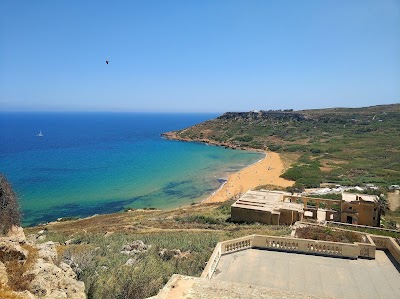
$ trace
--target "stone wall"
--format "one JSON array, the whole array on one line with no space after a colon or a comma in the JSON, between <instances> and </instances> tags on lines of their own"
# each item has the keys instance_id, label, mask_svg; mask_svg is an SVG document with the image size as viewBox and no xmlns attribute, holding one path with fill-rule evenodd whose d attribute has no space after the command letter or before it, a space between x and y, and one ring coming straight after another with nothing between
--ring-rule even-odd
<instances>
[{"instance_id":1,"label":"stone wall","mask_svg":"<svg viewBox=\"0 0 400 299\"><path fill-rule=\"evenodd\" d=\"M231 217L232 221L237 222L256 222L266 224L273 224L272 221L271 212L267 211L262 211L258 210L248 209L236 207L232 207L231 210Z\"/></svg>"},{"instance_id":2,"label":"stone wall","mask_svg":"<svg viewBox=\"0 0 400 299\"><path fill-rule=\"evenodd\" d=\"M376 205L372 203L366 202L359 202L353 203L343 202L341 209L342 211L341 222L347 223L347 215L353 218L352 224L364 225L371 226L377 226L379 220L378 213L378 209Z\"/></svg>"},{"instance_id":3,"label":"stone wall","mask_svg":"<svg viewBox=\"0 0 400 299\"><path fill-rule=\"evenodd\" d=\"M371 238L376 246L376 248L385 250L385 249L389 251L399 264L400 266L400 247L399 245L394 238L384 236L370 235Z\"/></svg>"},{"instance_id":4,"label":"stone wall","mask_svg":"<svg viewBox=\"0 0 400 299\"><path fill-rule=\"evenodd\" d=\"M348 243L332 242L316 240L285 237L254 235L250 235L245 237L239 238L218 243L215 248L201 276L207 278L211 278L217 267L219 260L222 255L229 254L238 251L253 248L273 250L311 254L356 259L359 257L368 258L375 258L375 245L372 240L372 238L367 239L365 243ZM400 249L399 251L399 258L400 256Z\"/></svg>"}]
</instances>

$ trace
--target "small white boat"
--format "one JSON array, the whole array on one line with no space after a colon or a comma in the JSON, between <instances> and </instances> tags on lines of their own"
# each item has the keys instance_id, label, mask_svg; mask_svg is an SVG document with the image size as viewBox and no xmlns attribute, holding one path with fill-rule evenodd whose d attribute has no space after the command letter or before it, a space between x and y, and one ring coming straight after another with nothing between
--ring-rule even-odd
<instances>
[{"instance_id":1,"label":"small white boat","mask_svg":"<svg viewBox=\"0 0 400 299\"><path fill-rule=\"evenodd\" d=\"M40 129L39 134L38 134L35 136L42 137L43 137L43 134L41 130Z\"/></svg>"}]
</instances>

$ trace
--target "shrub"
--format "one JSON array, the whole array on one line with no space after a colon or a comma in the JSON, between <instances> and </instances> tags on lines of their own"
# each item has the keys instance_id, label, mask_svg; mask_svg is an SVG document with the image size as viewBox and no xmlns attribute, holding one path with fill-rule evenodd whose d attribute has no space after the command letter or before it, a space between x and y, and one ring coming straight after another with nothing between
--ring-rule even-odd
<instances>
[{"instance_id":1,"label":"shrub","mask_svg":"<svg viewBox=\"0 0 400 299\"><path fill-rule=\"evenodd\" d=\"M388 220L385 225L386 228L391 229L396 229L397 227L397 222L393 220Z\"/></svg>"},{"instance_id":2,"label":"shrub","mask_svg":"<svg viewBox=\"0 0 400 299\"><path fill-rule=\"evenodd\" d=\"M275 152L279 152L277 151L281 150L282 146L277 144L270 144L268 147L269 150Z\"/></svg>"},{"instance_id":3,"label":"shrub","mask_svg":"<svg viewBox=\"0 0 400 299\"><path fill-rule=\"evenodd\" d=\"M73 270L76 274L78 279L82 281L84 272L89 269L93 269L95 264L94 259L95 254L95 250L92 246L88 245L82 245L80 246L71 246L63 251L62 257L63 261L69 265Z\"/></svg>"},{"instance_id":4,"label":"shrub","mask_svg":"<svg viewBox=\"0 0 400 299\"><path fill-rule=\"evenodd\" d=\"M348 231L337 231L331 228L327 227L316 227L309 226L296 229L296 236L299 238L319 240L335 242L351 243L356 242L361 242L361 237L357 233Z\"/></svg>"},{"instance_id":5,"label":"shrub","mask_svg":"<svg viewBox=\"0 0 400 299\"><path fill-rule=\"evenodd\" d=\"M253 137L249 135L244 135L246 136L237 136L235 139L238 141L245 142L249 142L253 140Z\"/></svg>"},{"instance_id":6,"label":"shrub","mask_svg":"<svg viewBox=\"0 0 400 299\"><path fill-rule=\"evenodd\" d=\"M317 148L311 148L310 151L311 152L314 154L317 154L321 153L321 150Z\"/></svg>"},{"instance_id":7,"label":"shrub","mask_svg":"<svg viewBox=\"0 0 400 299\"><path fill-rule=\"evenodd\" d=\"M224 222L223 220L214 218L212 217L201 215L189 215L191 216L183 217L176 217L175 220L181 223L192 223L194 222L204 224L220 224Z\"/></svg>"},{"instance_id":8,"label":"shrub","mask_svg":"<svg viewBox=\"0 0 400 299\"><path fill-rule=\"evenodd\" d=\"M342 194L340 193L326 193L328 194L312 195L307 195L310 197L317 198L330 199L337 200L341 200L342 198Z\"/></svg>"},{"instance_id":9,"label":"shrub","mask_svg":"<svg viewBox=\"0 0 400 299\"><path fill-rule=\"evenodd\" d=\"M289 192L294 193L298 193L303 192L305 188L304 184L297 182L292 186L286 187L286 191Z\"/></svg>"},{"instance_id":10,"label":"shrub","mask_svg":"<svg viewBox=\"0 0 400 299\"><path fill-rule=\"evenodd\" d=\"M19 208L17 196L13 190L11 185L4 176L5 175L0 174L0 234L5 234L9 231L12 226L20 226L20 222L21 216Z\"/></svg>"},{"instance_id":11,"label":"shrub","mask_svg":"<svg viewBox=\"0 0 400 299\"><path fill-rule=\"evenodd\" d=\"M5 262L7 265L8 285L12 290L17 291L23 291L28 289L31 282L34 278L34 274L26 274L27 271L31 270L32 266L33 266L37 259L37 249L29 245L26 244L22 247L27 250L29 253L26 260L22 263L18 260L13 260Z\"/></svg>"}]
</instances>

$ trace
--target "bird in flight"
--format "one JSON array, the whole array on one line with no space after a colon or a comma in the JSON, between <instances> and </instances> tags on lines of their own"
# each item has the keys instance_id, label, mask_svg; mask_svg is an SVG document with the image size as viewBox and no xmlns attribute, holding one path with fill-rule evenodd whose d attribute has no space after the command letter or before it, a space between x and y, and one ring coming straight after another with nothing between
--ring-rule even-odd
<instances>
[{"instance_id":1,"label":"bird in flight","mask_svg":"<svg viewBox=\"0 0 400 299\"><path fill-rule=\"evenodd\" d=\"M109 60L107 60L105 61L107 65L109 64Z\"/></svg>"}]
</instances>

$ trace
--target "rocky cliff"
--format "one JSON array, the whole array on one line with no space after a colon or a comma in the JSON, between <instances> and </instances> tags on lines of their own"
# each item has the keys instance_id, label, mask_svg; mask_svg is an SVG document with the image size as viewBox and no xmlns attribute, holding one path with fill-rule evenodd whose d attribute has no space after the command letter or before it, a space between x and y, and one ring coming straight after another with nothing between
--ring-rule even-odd
<instances>
[{"instance_id":1,"label":"rocky cliff","mask_svg":"<svg viewBox=\"0 0 400 299\"><path fill-rule=\"evenodd\" d=\"M24 234L22 228L14 227L6 237L0 237L0 298L4 299L11 298L33 299L34 298L49 298L53 299L64 298L77 299L86 298L84 283L76 280L76 275L69 265L59 261L56 247L57 243L49 242L38 244L36 242L37 238L26 239Z\"/></svg>"}]
</instances>

